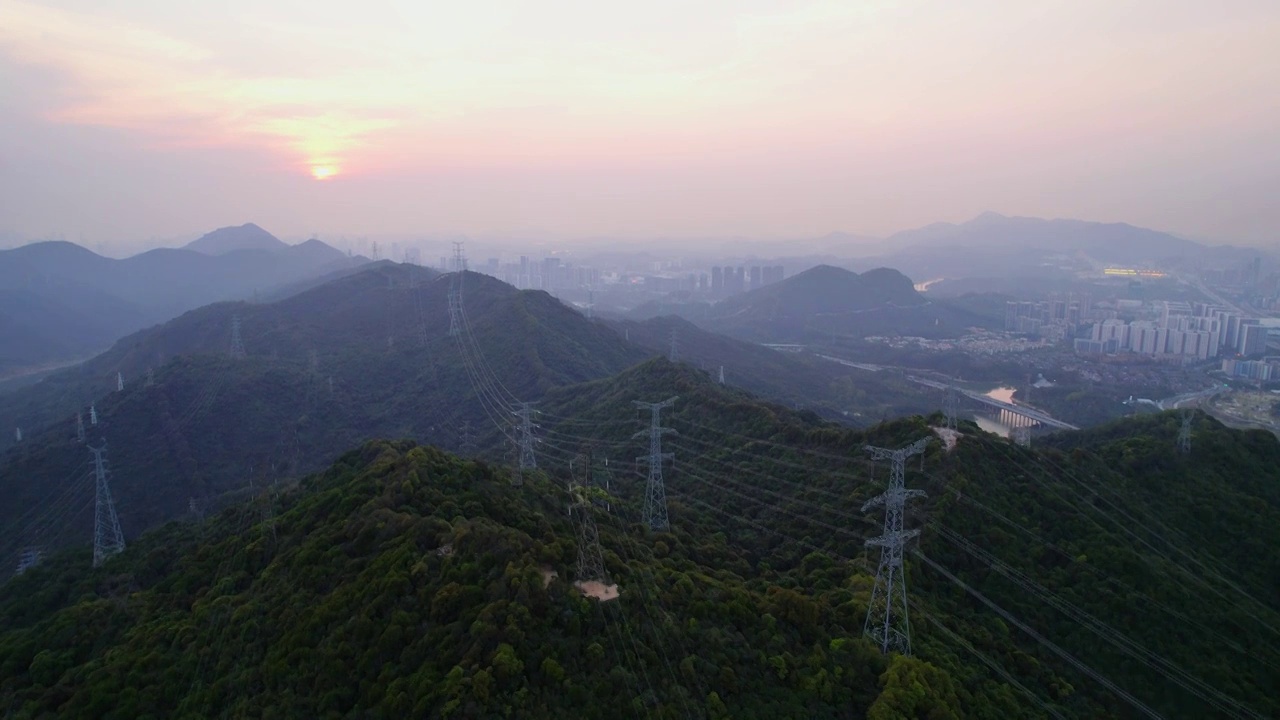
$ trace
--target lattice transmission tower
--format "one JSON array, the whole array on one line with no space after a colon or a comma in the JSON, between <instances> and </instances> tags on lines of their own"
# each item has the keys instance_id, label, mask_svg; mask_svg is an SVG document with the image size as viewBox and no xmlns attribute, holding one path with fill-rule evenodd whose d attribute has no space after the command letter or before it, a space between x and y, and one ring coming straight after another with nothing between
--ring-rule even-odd
<instances>
[{"instance_id":1,"label":"lattice transmission tower","mask_svg":"<svg viewBox=\"0 0 1280 720\"><path fill-rule=\"evenodd\" d=\"M943 410L946 421L946 427L951 430L956 430L958 426L958 409L959 401L958 394L955 388L948 385L945 391L943 402Z\"/></svg>"},{"instance_id":2,"label":"lattice transmission tower","mask_svg":"<svg viewBox=\"0 0 1280 720\"><path fill-rule=\"evenodd\" d=\"M533 409L533 403L527 402L521 402L518 410L512 412L520 419L519 428L519 443L518 470L514 484L521 485L525 471L537 468L536 457L534 446L537 441L534 436L534 429L539 426L533 422L533 418L539 411Z\"/></svg>"},{"instance_id":3,"label":"lattice transmission tower","mask_svg":"<svg viewBox=\"0 0 1280 720\"><path fill-rule=\"evenodd\" d=\"M598 528L594 517L593 498L597 494L593 480L593 458L590 452L575 457L574 464L576 468L571 472L570 491L570 513L574 520L578 550L576 577L579 582L596 581L608 584L602 553L599 543Z\"/></svg>"},{"instance_id":4,"label":"lattice transmission tower","mask_svg":"<svg viewBox=\"0 0 1280 720\"><path fill-rule=\"evenodd\" d=\"M1026 448L1030 448L1032 441L1032 428L1027 425L1020 425L1013 428L1011 432L1011 438L1016 445Z\"/></svg>"},{"instance_id":5,"label":"lattice transmission tower","mask_svg":"<svg viewBox=\"0 0 1280 720\"><path fill-rule=\"evenodd\" d=\"M39 564L43 558L43 550L38 547L27 547L22 550L15 573L16 575L20 575L29 569Z\"/></svg>"},{"instance_id":6,"label":"lattice transmission tower","mask_svg":"<svg viewBox=\"0 0 1280 720\"><path fill-rule=\"evenodd\" d=\"M670 332L669 361L673 363L678 362L679 358L679 353L678 330L674 328Z\"/></svg>"},{"instance_id":7,"label":"lattice transmission tower","mask_svg":"<svg viewBox=\"0 0 1280 720\"><path fill-rule=\"evenodd\" d=\"M125 543L112 497L108 486L105 454L107 447L105 441L101 447L89 447L94 459L96 492L93 566L98 567L110 557L122 552L125 548Z\"/></svg>"},{"instance_id":8,"label":"lattice transmission tower","mask_svg":"<svg viewBox=\"0 0 1280 720\"><path fill-rule=\"evenodd\" d=\"M911 649L907 591L903 566L903 552L906 542L919 534L919 530L903 530L903 519L905 504L908 499L924 496L923 491L905 489L905 462L907 458L922 453L929 442L927 437L901 448L891 449L869 446L865 448L874 460L889 460L891 464L890 480L886 491L866 502L862 508L864 512L882 504L886 510L882 534L866 541L867 546L881 547L881 554L863 633L871 638L885 654L896 651L909 656Z\"/></svg>"},{"instance_id":9,"label":"lattice transmission tower","mask_svg":"<svg viewBox=\"0 0 1280 720\"><path fill-rule=\"evenodd\" d=\"M1181 426L1177 440L1179 452L1184 455L1189 455L1191 451L1191 431L1194 418L1194 410L1183 410L1181 414Z\"/></svg>"},{"instance_id":10,"label":"lattice transmission tower","mask_svg":"<svg viewBox=\"0 0 1280 720\"><path fill-rule=\"evenodd\" d=\"M636 458L637 462L644 462L648 464L648 475L646 484L643 511L644 522L652 530L666 530L669 526L667 505L662 468L665 460L674 460L674 453L663 453L661 441L664 434L678 434L674 429L661 426L660 414L662 409L671 407L678 398L674 396L657 403L632 401L638 409L651 411L650 429L635 433L632 438L642 438L647 436L649 440L649 455Z\"/></svg>"},{"instance_id":11,"label":"lattice transmission tower","mask_svg":"<svg viewBox=\"0 0 1280 720\"><path fill-rule=\"evenodd\" d=\"M231 344L229 352L230 357L234 359L242 359L247 355L242 341L241 332L241 322L238 315L233 315L231 322Z\"/></svg>"},{"instance_id":12,"label":"lattice transmission tower","mask_svg":"<svg viewBox=\"0 0 1280 720\"><path fill-rule=\"evenodd\" d=\"M461 306L462 278L466 268L466 259L462 251L463 242L454 242L453 274L451 275L448 302L448 308L450 323L448 334L452 337L460 335L461 330L460 324Z\"/></svg>"}]
</instances>

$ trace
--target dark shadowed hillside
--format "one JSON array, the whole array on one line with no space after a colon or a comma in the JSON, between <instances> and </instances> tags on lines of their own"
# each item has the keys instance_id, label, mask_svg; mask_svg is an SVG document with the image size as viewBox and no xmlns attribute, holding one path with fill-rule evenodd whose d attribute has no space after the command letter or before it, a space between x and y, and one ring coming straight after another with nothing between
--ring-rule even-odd
<instances>
[{"instance_id":1,"label":"dark shadowed hillside","mask_svg":"<svg viewBox=\"0 0 1280 720\"><path fill-rule=\"evenodd\" d=\"M123 339L104 355L0 398L2 422L28 428L23 443L15 446L11 435L5 439L6 454L0 460L0 486L16 494L0 511L5 542L26 543L11 520L31 508L56 500L81 477L74 472L89 455L76 438L76 414L79 410L91 442L108 441L122 524L130 536L187 511L190 497L212 501L225 494L314 470L344 450L373 437L409 437L458 450L468 443L502 452L499 434L488 408L476 402L471 375L448 328L449 279L413 265L381 265L272 304L224 303L201 308L163 325ZM464 282L468 336L482 349L497 382L522 399L536 401L550 388L610 375L640 360L644 354L611 329L592 322L543 292L522 292L486 276L468 273ZM77 513L66 535L58 528L49 544L74 541L87 515ZM246 358L230 358L232 321L238 316ZM89 424L89 406L95 399L99 425ZM124 392L115 391L118 373L127 378ZM155 382L146 384L149 367Z\"/></svg>"},{"instance_id":2,"label":"dark shadowed hillside","mask_svg":"<svg viewBox=\"0 0 1280 720\"><path fill-rule=\"evenodd\" d=\"M829 419L856 426L865 426L889 418L930 411L938 406L939 397L893 372L873 373L822 359L810 352L786 352L711 332L678 317L666 316L642 321L618 321L609 323L631 341L656 355L669 356L673 332L676 340L678 360L702 369L713 380L718 381L722 367L727 385L743 389L768 400L812 410Z\"/></svg>"}]
</instances>

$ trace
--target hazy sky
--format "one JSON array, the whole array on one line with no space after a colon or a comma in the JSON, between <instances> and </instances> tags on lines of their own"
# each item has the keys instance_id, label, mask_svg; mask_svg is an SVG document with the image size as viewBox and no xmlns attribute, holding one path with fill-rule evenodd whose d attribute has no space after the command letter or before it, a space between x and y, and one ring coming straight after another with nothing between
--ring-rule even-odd
<instances>
[{"instance_id":1,"label":"hazy sky","mask_svg":"<svg viewBox=\"0 0 1280 720\"><path fill-rule=\"evenodd\" d=\"M165 0L0 0L0 234L109 241L169 238L251 220L282 236L404 233L573 236L805 236L837 230L879 235L940 220L960 221L984 211L1129 222L1212 239L1264 242L1280 238L1280 7L1278 0L965 0L786 2L766 0L500 0L438 1L246 0L194 3Z\"/></svg>"}]
</instances>

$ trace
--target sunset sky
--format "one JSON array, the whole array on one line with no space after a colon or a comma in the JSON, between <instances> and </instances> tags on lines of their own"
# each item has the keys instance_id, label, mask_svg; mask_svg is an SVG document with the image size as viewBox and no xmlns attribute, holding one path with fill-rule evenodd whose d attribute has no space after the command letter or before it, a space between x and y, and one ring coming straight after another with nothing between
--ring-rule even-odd
<instances>
[{"instance_id":1,"label":"sunset sky","mask_svg":"<svg viewBox=\"0 0 1280 720\"><path fill-rule=\"evenodd\" d=\"M982 212L1129 222L1213 241L1280 242L1280 3L1275 0L798 1L736 0L381 2L224 0L217 3L0 0L0 234L30 240L59 234L89 242L139 242L254 221L281 236L408 233L569 238L736 235L799 238L840 231L880 235L941 220L960 221Z\"/></svg>"}]
</instances>

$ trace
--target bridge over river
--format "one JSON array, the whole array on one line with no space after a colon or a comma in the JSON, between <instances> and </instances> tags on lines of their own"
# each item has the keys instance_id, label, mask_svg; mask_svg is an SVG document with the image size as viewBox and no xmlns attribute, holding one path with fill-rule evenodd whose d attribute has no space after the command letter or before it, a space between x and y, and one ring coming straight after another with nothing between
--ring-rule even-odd
<instances>
[{"instance_id":1,"label":"bridge over river","mask_svg":"<svg viewBox=\"0 0 1280 720\"><path fill-rule=\"evenodd\" d=\"M941 390L952 390L960 395L985 406L994 411L1003 419L1010 420L1009 424L1015 426L1032 427L1037 425L1050 428L1066 430L1077 430L1081 428L1056 419L1045 413L1036 409L1003 401L948 384L914 376L908 376L909 380L915 383Z\"/></svg>"}]
</instances>

